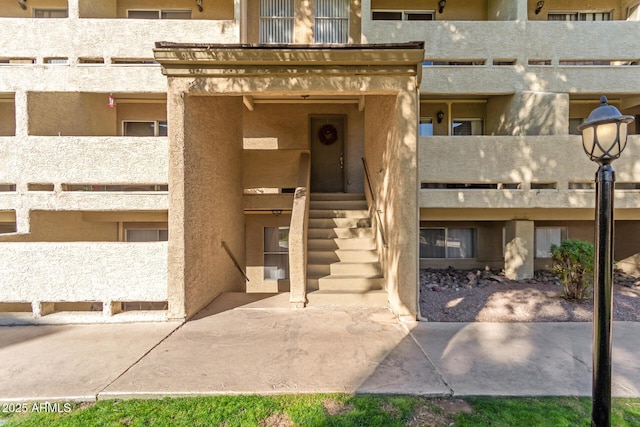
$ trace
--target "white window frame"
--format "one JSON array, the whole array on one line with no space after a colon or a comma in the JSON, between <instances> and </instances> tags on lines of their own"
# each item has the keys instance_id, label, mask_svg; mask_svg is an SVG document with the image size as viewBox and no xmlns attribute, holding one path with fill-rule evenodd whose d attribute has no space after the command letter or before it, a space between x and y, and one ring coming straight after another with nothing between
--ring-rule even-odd
<instances>
[{"instance_id":1,"label":"white window frame","mask_svg":"<svg viewBox=\"0 0 640 427\"><path fill-rule=\"evenodd\" d=\"M419 122L419 135L420 137L433 136L433 118L431 117L420 117ZM431 125L431 132L430 134L426 134L422 132L422 125Z\"/></svg>"},{"instance_id":2,"label":"white window frame","mask_svg":"<svg viewBox=\"0 0 640 427\"><path fill-rule=\"evenodd\" d=\"M450 136L467 136L469 135L455 135L454 131L456 123L465 122L471 122L471 127L472 133L470 136L475 136L484 135L484 119L475 117L471 118L456 118L454 117L451 123L451 131ZM480 122L480 133L473 133L474 129L474 123Z\"/></svg>"},{"instance_id":3,"label":"white window frame","mask_svg":"<svg viewBox=\"0 0 640 427\"><path fill-rule=\"evenodd\" d=\"M432 257L422 258L419 252L419 258L431 260L436 259L475 259L477 256L478 243L477 240L477 228L471 227L420 227L420 231L425 230L444 230L444 251L445 257ZM471 251L472 252L471 256L461 257L449 257L448 251L449 233L450 230L463 230L471 230L473 235L473 239ZM419 232L419 239L423 238ZM420 253L420 247L419 250Z\"/></svg>"},{"instance_id":4,"label":"white window frame","mask_svg":"<svg viewBox=\"0 0 640 427\"><path fill-rule=\"evenodd\" d=\"M33 18L42 19L64 19L68 18L68 9L60 8L34 8L33 11ZM51 15L51 13L55 13L58 12L65 12L66 16L62 17L40 16L36 16L40 13L47 15Z\"/></svg>"},{"instance_id":5,"label":"white window frame","mask_svg":"<svg viewBox=\"0 0 640 427\"><path fill-rule=\"evenodd\" d=\"M126 134L126 123L148 123L153 125L154 135L142 136L134 136L137 137L160 137L159 132L161 124L164 124L168 128L168 124L167 120L122 120L122 136L132 136Z\"/></svg>"},{"instance_id":6,"label":"white window frame","mask_svg":"<svg viewBox=\"0 0 640 427\"><path fill-rule=\"evenodd\" d=\"M431 16L432 19L412 20L413 21L431 21L436 20L436 15L435 10L413 10L391 9L372 9L371 20L380 20L374 18L374 13L378 12L387 13L401 13L401 19L390 19L387 21L410 21L409 16L412 15L420 15Z\"/></svg>"},{"instance_id":7,"label":"white window frame","mask_svg":"<svg viewBox=\"0 0 640 427\"><path fill-rule=\"evenodd\" d=\"M548 259L552 257L550 250L550 244L548 248L540 248L539 245L538 230L553 230L558 232L560 236L560 242L555 242L551 243L559 245L562 241L567 240L568 233L566 227L558 226L540 226L534 228L535 238L534 237L535 258L540 259Z\"/></svg>"},{"instance_id":8,"label":"white window frame","mask_svg":"<svg viewBox=\"0 0 640 427\"><path fill-rule=\"evenodd\" d=\"M295 24L294 20L295 14L295 5L294 0L288 0L290 4L291 15L262 15L263 3L270 0L260 0L259 5L259 42L262 44L285 44L294 42L295 28ZM290 28L287 28L287 35L281 40L270 41L266 39L270 38L274 35L268 32L268 25L274 23L282 21L288 23ZM274 7L273 5L264 5L264 9Z\"/></svg>"},{"instance_id":9,"label":"white window frame","mask_svg":"<svg viewBox=\"0 0 640 427\"><path fill-rule=\"evenodd\" d=\"M345 44L349 42L350 22L350 0L316 0L316 14L314 18L314 43L334 43ZM319 16L318 11L320 8L319 1L344 1L346 16ZM324 28L329 26L333 27L330 32L331 40L327 41L318 39L320 32L318 28ZM342 40L336 35L337 30L342 36Z\"/></svg>"},{"instance_id":10,"label":"white window frame","mask_svg":"<svg viewBox=\"0 0 640 427\"><path fill-rule=\"evenodd\" d=\"M558 11L554 10L548 12L547 19L548 21L565 22L575 21L594 22L602 22L611 20L612 14L610 10L581 11ZM588 16L593 17L596 15L603 15L608 14L608 19L602 19L598 20L594 19L580 19ZM552 20L548 18L551 16L564 16L566 19L556 20Z\"/></svg>"},{"instance_id":11,"label":"white window frame","mask_svg":"<svg viewBox=\"0 0 640 427\"><path fill-rule=\"evenodd\" d=\"M157 19L164 20L168 19L185 20L192 19L192 9L127 9L127 19ZM157 12L157 18L135 18L130 17L130 12ZM176 13L176 12L185 13L189 13L189 18L163 18L163 13L171 12Z\"/></svg>"},{"instance_id":12,"label":"white window frame","mask_svg":"<svg viewBox=\"0 0 640 427\"><path fill-rule=\"evenodd\" d=\"M124 238L125 242L136 243L153 242L157 242L168 241L168 228L150 228L140 227L138 228L134 227L127 227L124 231ZM129 234L130 231L139 231L152 232L156 232L157 240L134 241L128 240L130 239ZM166 239L162 235L164 231Z\"/></svg>"},{"instance_id":13,"label":"white window frame","mask_svg":"<svg viewBox=\"0 0 640 427\"><path fill-rule=\"evenodd\" d=\"M285 252L284 250L278 251L267 251L266 246L266 237L267 229L287 230L287 231L291 228L287 226L270 226L268 227L264 227L263 232L263 280L289 280L289 277L286 273L290 273L288 268L284 271L281 271L276 268L275 272L277 277L274 278L273 270L273 266L268 266L266 260L267 256L272 255L276 255L286 259L287 268L289 264L289 247ZM285 273L282 276L281 278L281 273Z\"/></svg>"},{"instance_id":14,"label":"white window frame","mask_svg":"<svg viewBox=\"0 0 640 427\"><path fill-rule=\"evenodd\" d=\"M51 57L49 58L44 58L43 60L44 64L49 65L69 65L69 60L68 58L60 57Z\"/></svg>"}]
</instances>

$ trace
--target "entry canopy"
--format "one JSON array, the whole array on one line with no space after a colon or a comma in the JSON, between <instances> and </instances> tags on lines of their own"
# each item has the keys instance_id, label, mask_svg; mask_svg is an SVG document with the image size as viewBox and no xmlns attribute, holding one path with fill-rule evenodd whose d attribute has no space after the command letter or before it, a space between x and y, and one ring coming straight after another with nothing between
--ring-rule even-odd
<instances>
[{"instance_id":1,"label":"entry canopy","mask_svg":"<svg viewBox=\"0 0 640 427\"><path fill-rule=\"evenodd\" d=\"M305 75L321 73L329 73L333 75L348 74L384 74L395 73L414 75L420 80L424 53L424 42L415 42L384 44L333 44L329 45L317 44L312 45L214 44L197 44L164 42L157 42L154 51L156 61L162 65L163 74L172 77L224 77L260 75L269 74Z\"/></svg>"}]
</instances>

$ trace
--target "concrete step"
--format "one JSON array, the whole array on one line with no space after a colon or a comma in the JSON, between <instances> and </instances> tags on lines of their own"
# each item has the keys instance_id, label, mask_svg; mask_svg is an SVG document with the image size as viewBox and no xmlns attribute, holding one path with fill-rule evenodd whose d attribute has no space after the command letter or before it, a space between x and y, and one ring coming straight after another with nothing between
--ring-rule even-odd
<instances>
[{"instance_id":1,"label":"concrete step","mask_svg":"<svg viewBox=\"0 0 640 427\"><path fill-rule=\"evenodd\" d=\"M330 264L336 262L354 262L361 263L378 262L378 254L376 250L355 250L337 249L339 250L327 251L309 250L307 257L307 264Z\"/></svg>"},{"instance_id":2,"label":"concrete step","mask_svg":"<svg viewBox=\"0 0 640 427\"><path fill-rule=\"evenodd\" d=\"M373 228L308 228L308 239L335 238L372 238L375 236Z\"/></svg>"},{"instance_id":3,"label":"concrete step","mask_svg":"<svg viewBox=\"0 0 640 427\"><path fill-rule=\"evenodd\" d=\"M376 244L374 238L335 238L333 239L308 239L308 250L332 250L343 249L366 250L376 249Z\"/></svg>"},{"instance_id":4,"label":"concrete step","mask_svg":"<svg viewBox=\"0 0 640 427\"><path fill-rule=\"evenodd\" d=\"M317 307L357 307L362 308L375 307L388 308L388 296L385 290L361 292L325 291L319 290L307 293L308 306Z\"/></svg>"},{"instance_id":5,"label":"concrete step","mask_svg":"<svg viewBox=\"0 0 640 427\"><path fill-rule=\"evenodd\" d=\"M366 200L363 193L311 193L310 199L311 201L328 200Z\"/></svg>"},{"instance_id":6,"label":"concrete step","mask_svg":"<svg viewBox=\"0 0 640 427\"><path fill-rule=\"evenodd\" d=\"M322 277L332 275L358 275L368 277L382 277L382 272L380 264L377 262L370 262L366 263L362 262L337 262L329 264L309 264L307 267L307 273L309 277Z\"/></svg>"},{"instance_id":7,"label":"concrete step","mask_svg":"<svg viewBox=\"0 0 640 427\"><path fill-rule=\"evenodd\" d=\"M318 277L308 277L307 282L307 289L312 290L352 291L364 291L379 290L383 288L384 280L381 276L366 277L355 275L328 275L330 276Z\"/></svg>"},{"instance_id":8,"label":"concrete step","mask_svg":"<svg viewBox=\"0 0 640 427\"><path fill-rule=\"evenodd\" d=\"M339 209L340 210L349 210L353 209L360 210L367 210L368 208L366 200L339 200L335 201L323 200L317 200L315 201L311 200L309 206L310 204L310 209L314 210L318 209L331 210Z\"/></svg>"},{"instance_id":9,"label":"concrete step","mask_svg":"<svg viewBox=\"0 0 640 427\"><path fill-rule=\"evenodd\" d=\"M356 209L318 209L312 208L309 212L309 218L365 218L369 216L368 210L364 209L360 210Z\"/></svg>"},{"instance_id":10,"label":"concrete step","mask_svg":"<svg viewBox=\"0 0 640 427\"><path fill-rule=\"evenodd\" d=\"M370 218L309 218L309 228L367 228L371 227L371 222Z\"/></svg>"}]
</instances>

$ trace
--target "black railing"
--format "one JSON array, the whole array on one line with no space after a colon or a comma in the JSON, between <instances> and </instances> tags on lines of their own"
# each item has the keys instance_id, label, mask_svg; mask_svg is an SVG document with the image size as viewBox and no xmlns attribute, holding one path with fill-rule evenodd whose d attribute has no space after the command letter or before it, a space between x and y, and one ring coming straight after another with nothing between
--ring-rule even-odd
<instances>
[{"instance_id":1,"label":"black railing","mask_svg":"<svg viewBox=\"0 0 640 427\"><path fill-rule=\"evenodd\" d=\"M244 277L247 281L250 281L248 277L241 267L236 259L228 246L225 241L221 241L221 245L225 250L239 271Z\"/></svg>"},{"instance_id":2,"label":"black railing","mask_svg":"<svg viewBox=\"0 0 640 427\"><path fill-rule=\"evenodd\" d=\"M378 208L376 197L373 189L372 184L370 177L368 166L365 158L363 156L362 161L364 166L365 176L368 186L371 197L374 210L376 214L377 221L377 225L380 231L382 243L385 248L388 247L385 229L381 219L380 212L381 212Z\"/></svg>"}]
</instances>

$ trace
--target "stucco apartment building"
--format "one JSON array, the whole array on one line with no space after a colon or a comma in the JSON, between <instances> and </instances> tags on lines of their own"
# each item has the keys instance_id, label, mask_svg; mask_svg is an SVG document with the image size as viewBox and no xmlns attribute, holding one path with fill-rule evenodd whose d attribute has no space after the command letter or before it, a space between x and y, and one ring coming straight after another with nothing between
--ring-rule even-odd
<instances>
[{"instance_id":1,"label":"stucco apartment building","mask_svg":"<svg viewBox=\"0 0 640 427\"><path fill-rule=\"evenodd\" d=\"M0 318L34 322L108 322L189 318L224 292L284 293L293 308L328 305L387 306L402 320L417 319L419 268L503 268L510 278L526 278L549 264L549 246L566 238L593 239L595 165L584 156L576 127L595 108L602 93L624 114L640 116L640 0L477 0L0 0L0 288ZM640 131L637 120L631 125L628 148L614 166L617 172L615 256L620 267L636 272L640 250Z\"/></svg>"}]
</instances>

